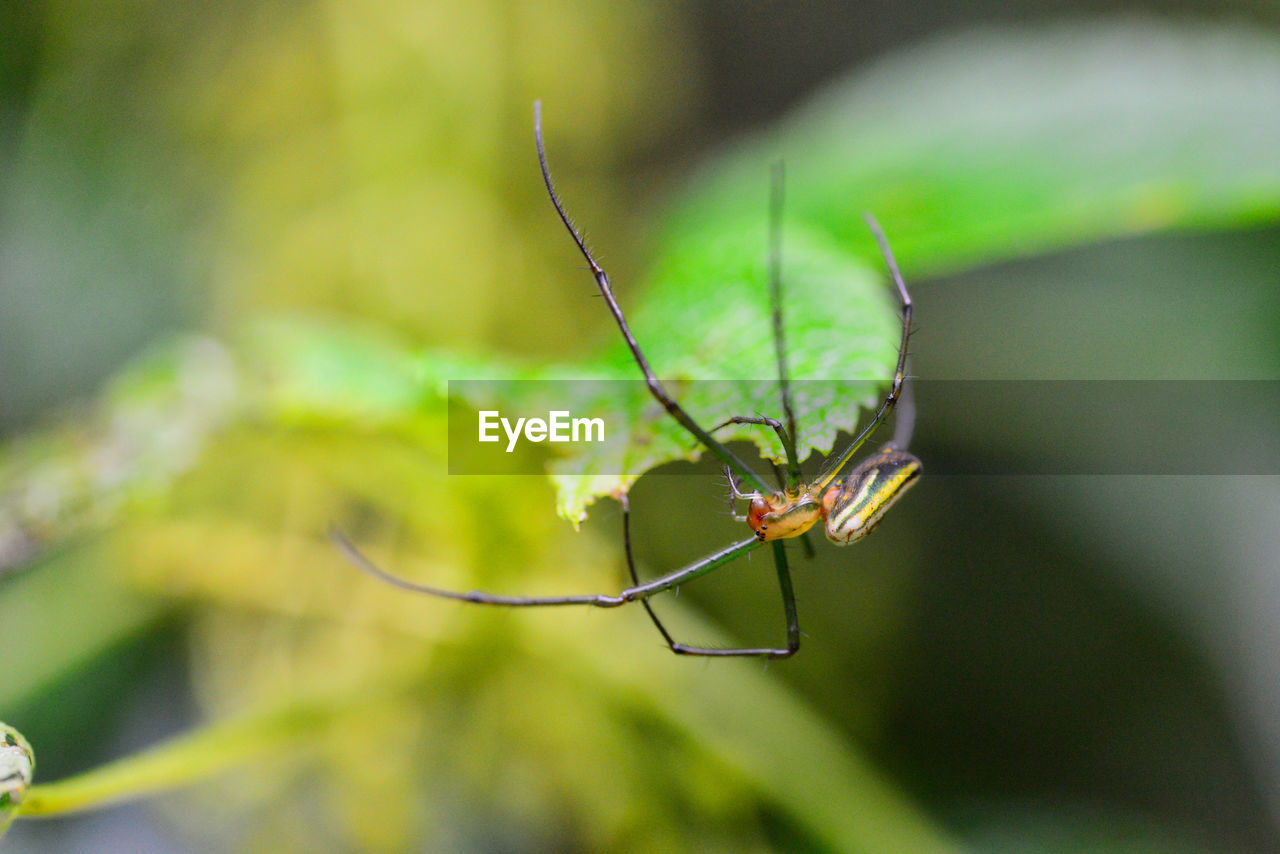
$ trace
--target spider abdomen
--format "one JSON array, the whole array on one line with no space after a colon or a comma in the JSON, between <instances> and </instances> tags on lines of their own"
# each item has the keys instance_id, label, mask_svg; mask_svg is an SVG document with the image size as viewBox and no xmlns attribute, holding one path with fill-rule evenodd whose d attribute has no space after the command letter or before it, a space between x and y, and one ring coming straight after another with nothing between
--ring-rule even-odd
<instances>
[{"instance_id":1,"label":"spider abdomen","mask_svg":"<svg viewBox=\"0 0 1280 854\"><path fill-rule=\"evenodd\" d=\"M832 543L842 546L853 543L869 534L887 511L918 479L922 471L922 465L916 457L890 444L862 463L841 482L830 487L822 498L823 515L826 519L826 535Z\"/></svg>"}]
</instances>

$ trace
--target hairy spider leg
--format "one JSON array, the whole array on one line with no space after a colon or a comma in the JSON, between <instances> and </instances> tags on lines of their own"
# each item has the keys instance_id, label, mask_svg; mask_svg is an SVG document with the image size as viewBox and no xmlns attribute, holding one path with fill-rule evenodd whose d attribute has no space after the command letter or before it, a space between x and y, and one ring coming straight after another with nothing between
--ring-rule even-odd
<instances>
[{"instance_id":1,"label":"hairy spider leg","mask_svg":"<svg viewBox=\"0 0 1280 854\"><path fill-rule=\"evenodd\" d=\"M902 391L906 376L906 363L911 330L912 302L887 239L877 220L869 213L864 213L864 219L875 237L899 293L901 301L902 332L895 373L890 390L873 418L836 460L828 465L811 487L813 494L822 494L868 438L893 409Z\"/></svg>"},{"instance_id":2,"label":"hairy spider leg","mask_svg":"<svg viewBox=\"0 0 1280 854\"><path fill-rule=\"evenodd\" d=\"M562 222L587 263L600 291L645 379L650 392L671 416L706 447L722 459L729 469L751 482L759 491L770 492L770 487L762 478L699 425L667 392L655 375L635 338L615 297L607 275L595 259L569 217L555 189L546 156L541 124L541 104L534 102L535 137L540 168L549 197ZM774 546L775 565L788 624L788 644L785 650L754 648L711 650L675 643L647 601L643 607L674 653L689 655L786 657L794 654L799 644L799 631L794 594L787 561L781 545ZM629 507L624 505L623 518L628 567L634 584L639 585L630 548L629 525ZM780 433L789 456L792 471L798 473L794 442L790 437ZM781 210L781 173L775 179L775 210ZM774 311L775 335L781 333L781 313L775 302ZM784 396L784 406L790 412L789 398ZM785 372L785 363L779 361L780 371Z\"/></svg>"},{"instance_id":3,"label":"hairy spider leg","mask_svg":"<svg viewBox=\"0 0 1280 854\"><path fill-rule=\"evenodd\" d=\"M546 157L541 125L541 104L538 100L534 103L535 135L538 157L543 179L550 199L567 231L587 262L599 290L616 322L631 353L645 378L650 393L676 421L725 463L760 489L766 491L771 488L761 477L693 420L691 416L670 396L654 373L631 331L623 313L614 295L607 275L595 259L569 217L554 187Z\"/></svg>"}]
</instances>

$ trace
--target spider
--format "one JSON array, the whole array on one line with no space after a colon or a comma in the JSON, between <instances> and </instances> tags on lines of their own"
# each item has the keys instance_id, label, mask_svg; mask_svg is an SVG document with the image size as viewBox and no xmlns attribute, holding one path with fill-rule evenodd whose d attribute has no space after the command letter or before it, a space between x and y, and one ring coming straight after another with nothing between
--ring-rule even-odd
<instances>
[{"instance_id":1,"label":"spider","mask_svg":"<svg viewBox=\"0 0 1280 854\"><path fill-rule=\"evenodd\" d=\"M802 537L821 520L828 540L841 547L867 537L888 510L918 479L923 469L919 459L907 452L914 414L909 392L905 394L907 349L911 330L912 303L884 233L870 213L863 216L878 243L901 300L902 332L894 377L889 391L872 419L841 454L830 459L817 479L803 482L795 442L795 419L789 396L781 312L780 253L781 167L774 168L770 278L773 326L782 408L786 422L763 416L736 416L706 431L668 393L654 373L632 333L604 272L572 223L553 185L542 136L540 103L534 103L534 127L539 165L550 201L584 259L653 397L689 434L723 462L731 490L730 502L747 502L747 513L736 518L746 523L753 535L650 582L639 583L632 552L629 503L624 493L621 498L625 560L633 586L618 593L531 597L447 590L405 580L378 567L335 527L329 536L353 565L383 582L411 592L484 605L527 607L586 605L611 609L638 600L673 653L692 656L786 658L798 652L801 637L792 583L782 540ZM705 648L676 642L656 614L647 599L719 568L767 544L771 544L786 621L786 647ZM773 487L711 434L730 424L755 424L769 427L778 434L787 457L787 471L777 470L778 487ZM874 430L892 413L901 396L903 404L896 421L894 439L840 478L842 472ZM744 480L752 487L748 492L740 488Z\"/></svg>"}]
</instances>

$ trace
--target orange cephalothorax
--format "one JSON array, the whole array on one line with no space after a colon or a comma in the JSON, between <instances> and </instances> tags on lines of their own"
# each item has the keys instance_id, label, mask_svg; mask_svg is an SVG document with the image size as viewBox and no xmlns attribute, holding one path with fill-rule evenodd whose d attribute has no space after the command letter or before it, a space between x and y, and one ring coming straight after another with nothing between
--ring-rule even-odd
<instances>
[{"instance_id":1,"label":"orange cephalothorax","mask_svg":"<svg viewBox=\"0 0 1280 854\"><path fill-rule=\"evenodd\" d=\"M814 497L805 492L795 493L778 493L768 496L757 496L752 499L748 512L747 523L760 541L767 541L795 537L802 534L815 524L822 515L822 506Z\"/></svg>"}]
</instances>

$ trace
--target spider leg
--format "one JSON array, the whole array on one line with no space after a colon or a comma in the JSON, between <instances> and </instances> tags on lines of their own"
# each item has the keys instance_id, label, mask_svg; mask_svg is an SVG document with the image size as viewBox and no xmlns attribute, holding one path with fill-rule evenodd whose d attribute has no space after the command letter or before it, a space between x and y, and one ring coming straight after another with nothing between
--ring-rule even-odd
<instances>
[{"instance_id":1,"label":"spider leg","mask_svg":"<svg viewBox=\"0 0 1280 854\"><path fill-rule=\"evenodd\" d=\"M628 588L615 595L601 594L589 594L543 597L511 596L477 591L454 591L410 581L384 570L361 552L338 528L330 526L329 538L353 566L378 580L400 589L429 596L477 604L510 607L529 607L583 605L611 608L647 598L698 578L759 547L762 543L754 537L728 546L689 565L648 582Z\"/></svg>"},{"instance_id":2,"label":"spider leg","mask_svg":"<svg viewBox=\"0 0 1280 854\"><path fill-rule=\"evenodd\" d=\"M863 217L877 241L898 291L901 300L902 332L894 378L889 391L873 418L835 462L831 464L814 483L810 490L815 494L820 494L835 479L861 446L894 408L905 384L908 347L911 330L912 302L888 242L879 224L871 214L867 213Z\"/></svg>"},{"instance_id":3,"label":"spider leg","mask_svg":"<svg viewBox=\"0 0 1280 854\"><path fill-rule=\"evenodd\" d=\"M791 399L786 356L787 351L784 326L781 264L782 260L782 230L785 178L784 163L780 160L774 163L771 176L769 233L770 237L769 268L770 297L774 345L779 378L779 392L782 411L786 420L786 434L778 431L788 458L790 482L792 486L799 484L802 479L796 444L797 424Z\"/></svg>"},{"instance_id":4,"label":"spider leg","mask_svg":"<svg viewBox=\"0 0 1280 854\"><path fill-rule=\"evenodd\" d=\"M908 447L913 433L916 414L913 386L908 375L903 385L901 395L895 409L895 420L892 444L900 449L904 450Z\"/></svg>"},{"instance_id":5,"label":"spider leg","mask_svg":"<svg viewBox=\"0 0 1280 854\"><path fill-rule=\"evenodd\" d=\"M724 471L730 490L727 500L730 512L736 522L746 522L748 517L737 513L736 501L750 500L758 497L758 493L744 493L740 491L738 481L729 467L725 466Z\"/></svg>"},{"instance_id":6,"label":"spider leg","mask_svg":"<svg viewBox=\"0 0 1280 854\"><path fill-rule=\"evenodd\" d=\"M624 549L627 567L631 581L634 586L639 586L640 582L636 570L633 558L630 533L630 518L629 501L626 495L622 494L619 499L622 506L624 543ZM666 629L646 598L641 600L641 604L652 622L670 648L675 649L676 643Z\"/></svg>"},{"instance_id":7,"label":"spider leg","mask_svg":"<svg viewBox=\"0 0 1280 854\"><path fill-rule=\"evenodd\" d=\"M614 295L607 275L595 259L570 219L554 188L547 161L541 127L540 101L534 103L536 145L544 183L551 201L565 227L588 264L599 290L616 322L633 357L644 376L650 393L676 421L725 463L764 492L770 488L760 475L750 469L746 464L695 422L691 416L669 395L654 373L631 331L623 313Z\"/></svg>"},{"instance_id":8,"label":"spider leg","mask_svg":"<svg viewBox=\"0 0 1280 854\"><path fill-rule=\"evenodd\" d=\"M794 442L787 430L779 420L765 416L734 416L715 426L709 432L714 433L731 424L752 424L768 426L773 429L778 436L788 460L788 478L779 477L779 488L784 489L798 485L800 481L799 465Z\"/></svg>"},{"instance_id":9,"label":"spider leg","mask_svg":"<svg viewBox=\"0 0 1280 854\"><path fill-rule=\"evenodd\" d=\"M773 163L771 177L769 231L769 261L768 270L773 338L778 375L778 387L782 411L786 420L785 428L779 420L762 416L751 417L736 416L713 428L712 433L729 424L747 423L765 425L772 428L778 436L787 458L786 475L776 463L772 463L780 491L787 492L799 489L804 480L796 443L797 423L791 399L786 354L787 350L784 325L781 264L782 254L782 228L785 175L783 161ZM807 531L800 537L806 558L813 559L815 550Z\"/></svg>"},{"instance_id":10,"label":"spider leg","mask_svg":"<svg viewBox=\"0 0 1280 854\"><path fill-rule=\"evenodd\" d=\"M773 648L735 648L723 649L696 647L676 641L665 627L646 598L640 600L650 619L672 652L678 655L717 657L747 657L786 658L795 654L799 649L800 633L794 595L785 553L780 542L774 541L774 555L787 623L787 646L781 649ZM633 556L630 533L629 504L625 495L621 499L623 514L624 548L629 575L634 585L640 587Z\"/></svg>"}]
</instances>

